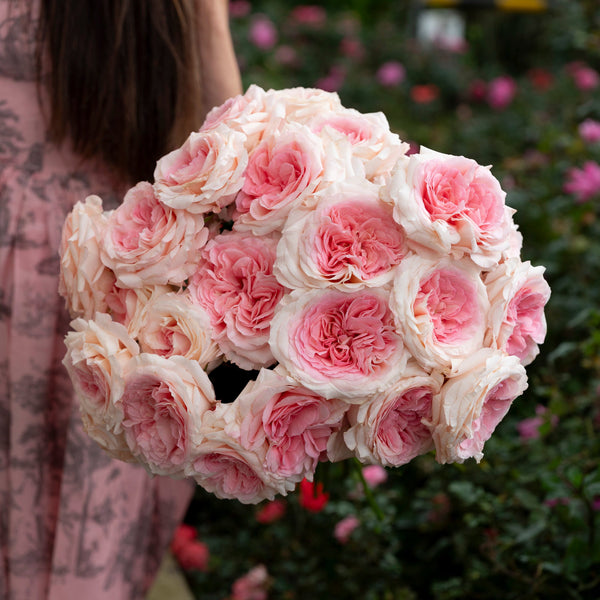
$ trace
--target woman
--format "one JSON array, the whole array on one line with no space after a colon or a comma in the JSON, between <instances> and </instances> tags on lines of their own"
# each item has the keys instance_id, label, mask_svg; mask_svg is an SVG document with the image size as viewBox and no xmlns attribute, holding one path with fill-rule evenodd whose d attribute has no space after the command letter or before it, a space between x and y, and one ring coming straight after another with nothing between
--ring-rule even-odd
<instances>
[{"instance_id":1,"label":"woman","mask_svg":"<svg viewBox=\"0 0 600 600\"><path fill-rule=\"evenodd\" d=\"M68 319L58 293L58 247L62 222L74 203L92 193L102 196L106 209L116 205L126 189L138 180L150 179L156 159L183 141L189 131L198 128L207 110L242 90L228 27L227 0L96 0L87 3L80 0L0 0L0 557L0 597L7 600L141 599L152 581L174 528L185 511L193 489L185 482L149 477L142 468L109 459L83 432L70 383L61 364Z\"/></svg>"}]
</instances>

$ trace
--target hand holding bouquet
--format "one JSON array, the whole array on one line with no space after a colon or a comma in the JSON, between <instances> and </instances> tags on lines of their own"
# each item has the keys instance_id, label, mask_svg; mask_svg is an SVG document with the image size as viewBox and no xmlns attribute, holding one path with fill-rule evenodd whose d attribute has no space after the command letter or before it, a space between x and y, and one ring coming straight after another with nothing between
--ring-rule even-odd
<instances>
[{"instance_id":1,"label":"hand holding bouquet","mask_svg":"<svg viewBox=\"0 0 600 600\"><path fill-rule=\"evenodd\" d=\"M468 158L426 150L408 156L408 146L392 133L383 114L363 114L342 106L336 94L301 88L269 92L252 85L246 93L215 109L181 147L158 160L153 181L134 185L118 209L107 212L95 195L76 205L65 223L61 248L61 292L74 319L64 360L77 393L85 429L112 457L142 463L150 473L190 478L219 497L253 503L291 491L304 478L311 480L318 463L355 456L364 463L398 466L434 449L440 463L482 458L484 443L527 385L525 368L535 357L547 331L543 310L550 294L542 269L520 260L521 239L500 186L489 170ZM260 374L235 398L216 398L209 373L224 360Z\"/></svg>"}]
</instances>

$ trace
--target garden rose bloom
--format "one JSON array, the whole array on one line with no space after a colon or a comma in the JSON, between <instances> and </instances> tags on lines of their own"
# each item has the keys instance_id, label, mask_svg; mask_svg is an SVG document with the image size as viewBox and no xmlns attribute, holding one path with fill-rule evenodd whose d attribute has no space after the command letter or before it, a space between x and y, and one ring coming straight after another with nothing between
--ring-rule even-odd
<instances>
[{"instance_id":1,"label":"garden rose bloom","mask_svg":"<svg viewBox=\"0 0 600 600\"><path fill-rule=\"evenodd\" d=\"M270 345L275 357L300 384L328 398L339 398L355 403L363 403L370 394L383 390L390 382L401 376L408 358L402 339L395 331L392 314L388 306L388 294L379 290L348 293L335 290L296 290L283 300L277 308L271 327Z\"/></svg>"},{"instance_id":2,"label":"garden rose bloom","mask_svg":"<svg viewBox=\"0 0 600 600\"><path fill-rule=\"evenodd\" d=\"M183 524L177 527L172 541L170 547L172 553L182 569L187 570L196 569L202 571L206 571L208 567L209 555L209 549L205 544L196 539L197 535L195 528L189 525Z\"/></svg>"},{"instance_id":3,"label":"garden rose bloom","mask_svg":"<svg viewBox=\"0 0 600 600\"><path fill-rule=\"evenodd\" d=\"M267 591L269 583L269 578L267 570L264 565L258 565L243 576L239 578L233 583L232 590L231 600L267 600Z\"/></svg>"},{"instance_id":4,"label":"garden rose bloom","mask_svg":"<svg viewBox=\"0 0 600 600\"><path fill-rule=\"evenodd\" d=\"M339 96L335 93L313 88L291 88L280 90L270 90L267 94L268 98L266 102L267 110L273 119L283 118L287 121L294 121L302 125L310 123L317 117L343 109Z\"/></svg>"},{"instance_id":5,"label":"garden rose bloom","mask_svg":"<svg viewBox=\"0 0 600 600\"><path fill-rule=\"evenodd\" d=\"M315 27L319 27L325 24L327 19L327 15L326 11L323 7L315 5L298 5L290 12L290 18L298 24L306 25L310 25Z\"/></svg>"},{"instance_id":6,"label":"garden rose bloom","mask_svg":"<svg viewBox=\"0 0 600 600\"><path fill-rule=\"evenodd\" d=\"M416 85L411 88L410 93L412 99L415 103L420 104L428 104L436 100L439 96L439 88L434 84L424 84L420 85Z\"/></svg>"},{"instance_id":7,"label":"garden rose bloom","mask_svg":"<svg viewBox=\"0 0 600 600\"><path fill-rule=\"evenodd\" d=\"M123 287L136 288L156 284L170 284L179 285L189 277L194 270L200 250L205 244L208 238L208 229L204 227L203 215L193 215L186 211L175 211L161 204L155 195L152 185L146 182L140 182L126 193L123 204L110 214L107 221L101 254L102 262L114 272L119 285Z\"/></svg>"},{"instance_id":8,"label":"garden rose bloom","mask_svg":"<svg viewBox=\"0 0 600 600\"><path fill-rule=\"evenodd\" d=\"M499 265L486 276L485 281L490 301L489 326L485 342L486 346L498 348L512 355L516 355L524 366L531 363L539 351L538 345L544 341L547 329L544 308L550 297L551 292L549 286L543 277L544 267L532 267L529 262L522 263L518 258L510 259Z\"/></svg>"},{"instance_id":9,"label":"garden rose bloom","mask_svg":"<svg viewBox=\"0 0 600 600\"><path fill-rule=\"evenodd\" d=\"M352 533L360 524L359 519L354 515L350 515L336 523L334 530L334 536L338 542L344 544L348 542Z\"/></svg>"},{"instance_id":10,"label":"garden rose bloom","mask_svg":"<svg viewBox=\"0 0 600 600\"><path fill-rule=\"evenodd\" d=\"M265 503L256 514L256 521L262 524L269 524L281 519L284 515L286 511L286 505L284 501L276 498L275 500Z\"/></svg>"},{"instance_id":11,"label":"garden rose bloom","mask_svg":"<svg viewBox=\"0 0 600 600\"><path fill-rule=\"evenodd\" d=\"M433 398L433 416L431 427L436 450L436 459L439 463L462 462L466 459L473 457L479 462L483 456L483 447L500 421L504 418L515 398L522 394L527 387L527 377L524 369L516 356L509 356L500 351L487 348L483 348L466 358L443 386L440 392Z\"/></svg>"},{"instance_id":12,"label":"garden rose bloom","mask_svg":"<svg viewBox=\"0 0 600 600\"><path fill-rule=\"evenodd\" d=\"M592 144L596 143L600 141L600 122L592 119L587 119L579 124L578 130L580 137L587 143Z\"/></svg>"},{"instance_id":13,"label":"garden rose bloom","mask_svg":"<svg viewBox=\"0 0 600 600\"><path fill-rule=\"evenodd\" d=\"M162 203L174 209L185 209L191 213L201 213L218 212L234 200L243 183L243 174L248 162L248 158L244 145L245 135L222 124L212 129L198 132L192 132L182 146L159 159L154 172L154 187L156 194Z\"/></svg>"},{"instance_id":14,"label":"garden rose bloom","mask_svg":"<svg viewBox=\"0 0 600 600\"><path fill-rule=\"evenodd\" d=\"M536 405L536 416L530 418L524 419L517 424L517 429L521 440L526 442L531 440L538 439L540 435L539 429L544 423L549 421L552 426L555 426L558 422L558 416L553 414L549 420L545 416L547 409L544 405Z\"/></svg>"},{"instance_id":15,"label":"garden rose bloom","mask_svg":"<svg viewBox=\"0 0 600 600\"><path fill-rule=\"evenodd\" d=\"M386 469L379 465L368 465L362 468L362 474L366 482L369 487L373 488L383 483L387 480L388 476Z\"/></svg>"},{"instance_id":16,"label":"garden rose bloom","mask_svg":"<svg viewBox=\"0 0 600 600\"><path fill-rule=\"evenodd\" d=\"M406 72L404 66L397 61L387 61L380 66L376 73L376 79L383 87L396 87L404 81Z\"/></svg>"},{"instance_id":17,"label":"garden rose bloom","mask_svg":"<svg viewBox=\"0 0 600 600\"><path fill-rule=\"evenodd\" d=\"M119 404L124 416L122 424L128 444L132 452L151 473L161 475L184 476L184 470L200 440L199 425L203 413L215 404L214 390L208 377L198 363L176 355L166 358L153 354L143 353L130 360L125 378L125 388Z\"/></svg>"},{"instance_id":18,"label":"garden rose bloom","mask_svg":"<svg viewBox=\"0 0 600 600\"><path fill-rule=\"evenodd\" d=\"M237 216L235 230L250 230L259 236L280 228L291 208L316 189L323 174L323 147L320 139L305 128L289 124L281 131L272 135L265 134L262 141L251 153L242 188L236 199Z\"/></svg>"},{"instance_id":19,"label":"garden rose bloom","mask_svg":"<svg viewBox=\"0 0 600 600\"><path fill-rule=\"evenodd\" d=\"M112 456L124 460L131 460L131 455L123 437L121 425L124 416L119 402L123 393L125 383L124 375L129 363L139 352L138 347L123 325L114 322L107 314L97 312L95 320L76 319L71 324L72 329L65 338L67 349L63 362L69 374L77 395L85 429L92 438Z\"/></svg>"},{"instance_id":20,"label":"garden rose bloom","mask_svg":"<svg viewBox=\"0 0 600 600\"><path fill-rule=\"evenodd\" d=\"M277 239L269 236L259 237L237 232L225 232L209 242L203 252L199 267L190 280L189 291L194 302L198 304L208 313L214 333L214 338L227 358L244 369L255 369L275 363L269 345L270 325L276 307L283 295L285 290L277 281L273 273Z\"/></svg>"},{"instance_id":21,"label":"garden rose bloom","mask_svg":"<svg viewBox=\"0 0 600 600\"><path fill-rule=\"evenodd\" d=\"M359 160L363 167L365 177L370 181L378 183L388 180L392 170L399 158L407 153L409 145L400 141L399 137L390 131L386 117L381 113L370 113L364 114L352 109L340 109L334 112L317 116L314 121L309 124L312 130L322 136L329 136L335 141L341 134L347 138L351 145L352 156ZM331 152L326 152L328 159Z\"/></svg>"},{"instance_id":22,"label":"garden rose bloom","mask_svg":"<svg viewBox=\"0 0 600 600\"><path fill-rule=\"evenodd\" d=\"M488 102L491 107L497 110L501 110L509 106L512 102L517 92L517 86L515 81L509 76L499 76L489 82L487 93Z\"/></svg>"},{"instance_id":23,"label":"garden rose bloom","mask_svg":"<svg viewBox=\"0 0 600 600\"><path fill-rule=\"evenodd\" d=\"M568 68L576 86L583 91L588 91L596 88L600 82L600 76L596 70L583 63L577 62L569 64Z\"/></svg>"},{"instance_id":24,"label":"garden rose bloom","mask_svg":"<svg viewBox=\"0 0 600 600\"><path fill-rule=\"evenodd\" d=\"M93 318L95 312L107 312L106 295L113 286L116 277L100 260L100 247L106 222L106 216L103 212L101 199L97 196L89 196L82 202L76 203L64 223L59 251L60 261L59 293L65 298L67 308L72 317Z\"/></svg>"},{"instance_id":25,"label":"garden rose bloom","mask_svg":"<svg viewBox=\"0 0 600 600\"><path fill-rule=\"evenodd\" d=\"M401 264L395 277L391 305L394 312L398 328L402 333L406 346L422 367L427 370L436 369L447 371L455 362L463 359L482 347L487 324L486 320L489 304L486 289L481 279L480 270L468 260L455 261L445 258L438 261L430 261L416 255L405 258Z\"/></svg>"},{"instance_id":26,"label":"garden rose bloom","mask_svg":"<svg viewBox=\"0 0 600 600\"><path fill-rule=\"evenodd\" d=\"M600 164L593 161L586 161L582 169L572 168L567 172L567 179L563 187L564 191L575 196L577 201L581 203L588 201L600 194Z\"/></svg>"},{"instance_id":27,"label":"garden rose bloom","mask_svg":"<svg viewBox=\"0 0 600 600\"><path fill-rule=\"evenodd\" d=\"M421 148L421 152L398 162L389 184L383 191L383 196L394 204L394 218L405 228L408 244L421 254L426 249L445 255L449 254L455 259L467 254L479 266L486 268L495 265L509 247L512 225L512 215L515 211L504 205L505 194L490 170L465 157L448 155Z\"/></svg>"},{"instance_id":28,"label":"garden rose bloom","mask_svg":"<svg viewBox=\"0 0 600 600\"><path fill-rule=\"evenodd\" d=\"M131 327L132 321L135 321L137 315L152 297L154 297L171 292L172 288L166 285L152 285L134 289L117 287L115 279L115 284L106 295L107 311L111 316L113 320L126 326L130 334L133 338L137 338L137 331Z\"/></svg>"},{"instance_id":29,"label":"garden rose bloom","mask_svg":"<svg viewBox=\"0 0 600 600\"><path fill-rule=\"evenodd\" d=\"M217 404L214 409L205 413L202 418L200 443L196 444L194 457L186 471L186 475L193 478L199 485L219 498L236 499L245 504L256 504L266 499L273 500L276 494L285 495L294 488L294 483L267 472L264 467L266 448L261 446L252 451L247 450L233 437L227 432L231 427L236 428L234 412L229 404Z\"/></svg>"},{"instance_id":30,"label":"garden rose bloom","mask_svg":"<svg viewBox=\"0 0 600 600\"><path fill-rule=\"evenodd\" d=\"M142 351L165 357L180 355L188 359L197 361L203 369L217 365L221 352L218 346L212 339L212 329L207 312L192 301L188 292L172 293L153 295L137 313L129 328L132 335L138 339Z\"/></svg>"},{"instance_id":31,"label":"garden rose bloom","mask_svg":"<svg viewBox=\"0 0 600 600\"><path fill-rule=\"evenodd\" d=\"M300 493L299 502L302 507L311 512L317 513L322 511L327 504L329 499L329 493L323 492L323 483L315 483L304 478L300 483Z\"/></svg>"},{"instance_id":32,"label":"garden rose bloom","mask_svg":"<svg viewBox=\"0 0 600 600\"><path fill-rule=\"evenodd\" d=\"M344 66L333 65L325 76L317 80L314 86L328 92L337 92L342 86L345 80L347 72Z\"/></svg>"},{"instance_id":33,"label":"garden rose bloom","mask_svg":"<svg viewBox=\"0 0 600 600\"><path fill-rule=\"evenodd\" d=\"M347 290L381 286L392 280L395 267L407 253L403 229L393 219L393 210L391 206L379 200L376 187L363 182L357 184L333 185L314 207L299 207L290 213L277 248L277 258L273 269L279 281L288 288L314 287L321 288L334 286Z\"/></svg>"},{"instance_id":34,"label":"garden rose bloom","mask_svg":"<svg viewBox=\"0 0 600 600\"><path fill-rule=\"evenodd\" d=\"M261 50L270 50L277 43L278 37L277 29L271 19L266 16L261 14L254 17L250 25L248 36L251 43Z\"/></svg>"},{"instance_id":35,"label":"garden rose bloom","mask_svg":"<svg viewBox=\"0 0 600 600\"><path fill-rule=\"evenodd\" d=\"M344 434L344 441L361 462L380 464L386 466L397 466L408 463L414 458L433 449L433 441L427 424L432 419L432 397L439 392L444 378L438 372L430 375L416 368L408 372L415 375L405 375L388 390L376 395L367 402L357 407L352 407L348 414L349 427Z\"/></svg>"},{"instance_id":36,"label":"garden rose bloom","mask_svg":"<svg viewBox=\"0 0 600 600\"><path fill-rule=\"evenodd\" d=\"M332 433L340 429L347 407L345 402L335 399L328 400L309 390L297 385L280 372L262 369L255 381L249 383L235 401L236 428L227 429L245 448L252 450L266 444L266 450L264 466L267 471L297 482L305 478L311 480L319 460L326 454L327 445Z\"/></svg>"}]
</instances>

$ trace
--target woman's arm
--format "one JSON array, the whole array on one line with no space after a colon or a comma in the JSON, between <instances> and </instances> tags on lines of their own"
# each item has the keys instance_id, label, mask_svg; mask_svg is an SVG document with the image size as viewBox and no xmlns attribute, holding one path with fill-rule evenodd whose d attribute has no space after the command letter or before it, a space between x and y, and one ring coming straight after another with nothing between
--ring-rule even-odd
<instances>
[{"instance_id":1,"label":"woman's arm","mask_svg":"<svg viewBox=\"0 0 600 600\"><path fill-rule=\"evenodd\" d=\"M203 105L206 112L215 106L221 104L228 98L242 93L242 84L229 27L228 0L195 0L197 7L196 13L201 74L202 96Z\"/></svg>"}]
</instances>

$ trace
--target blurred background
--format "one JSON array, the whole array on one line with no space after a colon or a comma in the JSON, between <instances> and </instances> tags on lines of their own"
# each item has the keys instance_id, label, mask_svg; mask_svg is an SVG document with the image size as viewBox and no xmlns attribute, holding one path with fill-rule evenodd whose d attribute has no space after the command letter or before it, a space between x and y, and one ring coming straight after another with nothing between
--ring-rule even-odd
<instances>
[{"instance_id":1,"label":"blurred background","mask_svg":"<svg viewBox=\"0 0 600 600\"><path fill-rule=\"evenodd\" d=\"M430 454L396 470L371 468L363 472L373 498L363 490L358 472L341 463L321 473L317 488L256 506L244 506L199 492L172 547L194 597L214 600L311 599L411 600L416 599L596 599L600 597L600 4L599 0L421 0L324 0L315 5L274 0L231 0L231 24L245 86L255 83L265 88L315 87L338 92L344 105L365 112L382 111L402 139L448 153L467 156L489 166L501 182L524 237L522 259L544 266L553 294L547 309L548 336L536 361L528 367L529 386L486 445L483 462L439 466ZM379 517L371 499L382 509Z\"/></svg>"}]
</instances>

